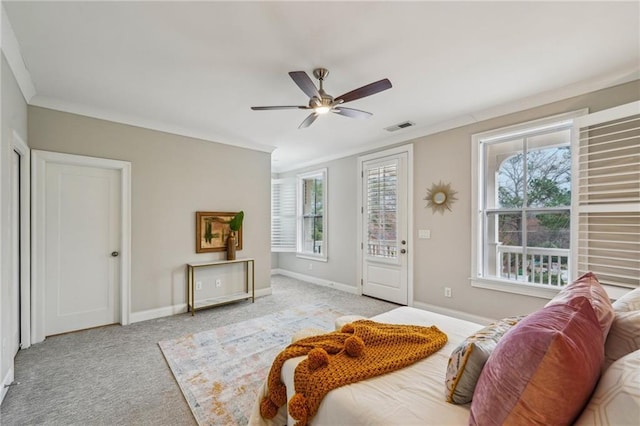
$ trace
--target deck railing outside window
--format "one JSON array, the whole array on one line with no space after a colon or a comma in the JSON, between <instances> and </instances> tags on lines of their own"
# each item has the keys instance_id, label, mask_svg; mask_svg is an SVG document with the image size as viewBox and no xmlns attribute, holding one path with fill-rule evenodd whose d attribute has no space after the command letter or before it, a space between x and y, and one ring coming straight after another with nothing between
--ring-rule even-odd
<instances>
[{"instance_id":1,"label":"deck railing outside window","mask_svg":"<svg viewBox=\"0 0 640 426\"><path fill-rule=\"evenodd\" d=\"M570 268L570 253L568 249L529 247L524 251L523 247L519 246L512 246L498 245L496 248L497 252L496 261L496 270L500 271L501 277L507 279L554 287L560 287L568 284L568 276Z\"/></svg>"},{"instance_id":2,"label":"deck railing outside window","mask_svg":"<svg viewBox=\"0 0 640 426\"><path fill-rule=\"evenodd\" d=\"M394 240L370 240L368 243L368 248L367 253L369 256L385 258L396 258L397 254L397 242L394 238Z\"/></svg>"}]
</instances>

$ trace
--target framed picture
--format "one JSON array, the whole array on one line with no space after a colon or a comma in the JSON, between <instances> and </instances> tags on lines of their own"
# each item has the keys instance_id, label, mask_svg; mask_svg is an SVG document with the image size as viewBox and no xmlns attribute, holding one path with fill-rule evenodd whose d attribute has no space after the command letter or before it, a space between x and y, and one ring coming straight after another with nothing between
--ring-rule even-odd
<instances>
[{"instance_id":1,"label":"framed picture","mask_svg":"<svg viewBox=\"0 0 640 426\"><path fill-rule=\"evenodd\" d=\"M196 212L196 253L226 251L227 249L227 239L230 233L229 222L236 214L235 212ZM242 250L242 228L241 226L236 235L236 250Z\"/></svg>"}]
</instances>

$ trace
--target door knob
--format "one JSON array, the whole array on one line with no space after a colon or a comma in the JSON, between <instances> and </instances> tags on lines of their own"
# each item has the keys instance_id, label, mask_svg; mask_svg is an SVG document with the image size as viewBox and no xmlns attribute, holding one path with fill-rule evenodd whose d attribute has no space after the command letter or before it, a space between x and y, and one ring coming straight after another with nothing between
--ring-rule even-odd
<instances>
[{"instance_id":1,"label":"door knob","mask_svg":"<svg viewBox=\"0 0 640 426\"><path fill-rule=\"evenodd\" d=\"M401 252L403 254L407 253L406 252L406 250L405 249L401 249L400 253Z\"/></svg>"},{"instance_id":2,"label":"door knob","mask_svg":"<svg viewBox=\"0 0 640 426\"><path fill-rule=\"evenodd\" d=\"M401 242L402 245L405 245L406 243L405 239L404 241L403 239Z\"/></svg>"},{"instance_id":3,"label":"door knob","mask_svg":"<svg viewBox=\"0 0 640 426\"><path fill-rule=\"evenodd\" d=\"M117 251L113 251L111 254L112 257L117 257L119 256L119 252Z\"/></svg>"}]
</instances>

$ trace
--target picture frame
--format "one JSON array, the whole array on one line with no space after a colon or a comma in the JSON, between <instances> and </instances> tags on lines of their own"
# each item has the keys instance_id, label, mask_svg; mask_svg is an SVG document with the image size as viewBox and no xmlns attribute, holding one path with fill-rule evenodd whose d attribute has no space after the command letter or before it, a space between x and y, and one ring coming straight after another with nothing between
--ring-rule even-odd
<instances>
[{"instance_id":1,"label":"picture frame","mask_svg":"<svg viewBox=\"0 0 640 426\"><path fill-rule=\"evenodd\" d=\"M214 252L227 251L227 239L231 231L229 226L229 222L238 212L196 212L196 253ZM241 226L236 235L236 250L242 250L242 228Z\"/></svg>"}]
</instances>

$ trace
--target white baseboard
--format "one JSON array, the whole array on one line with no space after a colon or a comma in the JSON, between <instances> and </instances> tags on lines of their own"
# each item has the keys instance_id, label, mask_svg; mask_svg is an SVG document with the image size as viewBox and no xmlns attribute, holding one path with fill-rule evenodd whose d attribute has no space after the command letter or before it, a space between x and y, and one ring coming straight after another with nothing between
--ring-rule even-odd
<instances>
[{"instance_id":1,"label":"white baseboard","mask_svg":"<svg viewBox=\"0 0 640 426\"><path fill-rule=\"evenodd\" d=\"M360 295L361 293L359 289L353 286L333 281L327 280L282 269L274 269L270 271L272 276L278 274L285 276L312 283L318 285L336 289L350 293Z\"/></svg>"},{"instance_id":2,"label":"white baseboard","mask_svg":"<svg viewBox=\"0 0 640 426\"><path fill-rule=\"evenodd\" d=\"M8 386L13 382L14 378L14 370L13 365L7 372L7 373L3 379L2 384L1 382L2 389L0 389L0 404L1 404L8 391L9 387Z\"/></svg>"},{"instance_id":3,"label":"white baseboard","mask_svg":"<svg viewBox=\"0 0 640 426\"><path fill-rule=\"evenodd\" d=\"M179 314L187 312L187 304L185 303L159 308L137 312L130 313L130 322L132 323L144 321ZM270 295L272 292L269 286L268 288L255 290L255 298Z\"/></svg>"},{"instance_id":4,"label":"white baseboard","mask_svg":"<svg viewBox=\"0 0 640 426\"><path fill-rule=\"evenodd\" d=\"M420 309L425 310L444 315L480 324L487 325L497 320L484 317L471 314L465 312L447 308L437 306L421 302L414 301L413 307Z\"/></svg>"},{"instance_id":5,"label":"white baseboard","mask_svg":"<svg viewBox=\"0 0 640 426\"><path fill-rule=\"evenodd\" d=\"M271 270L271 275L279 274L315 284L340 290L350 293L360 295L361 293L356 287L331 281L286 270L277 268ZM419 309L426 310L464 320L486 325L495 321L495 319L488 318L471 314L461 311L441 307L434 305L414 301L412 306Z\"/></svg>"},{"instance_id":6,"label":"white baseboard","mask_svg":"<svg viewBox=\"0 0 640 426\"><path fill-rule=\"evenodd\" d=\"M130 315L130 322L132 323L144 321L168 316L179 314L187 312L187 306L186 302L181 304L148 310L136 312L132 312Z\"/></svg>"}]
</instances>

